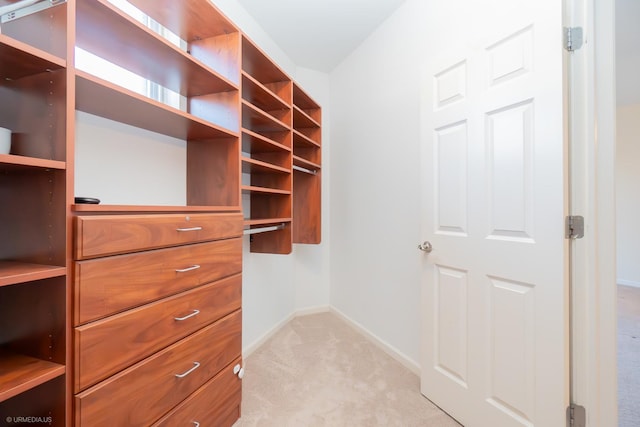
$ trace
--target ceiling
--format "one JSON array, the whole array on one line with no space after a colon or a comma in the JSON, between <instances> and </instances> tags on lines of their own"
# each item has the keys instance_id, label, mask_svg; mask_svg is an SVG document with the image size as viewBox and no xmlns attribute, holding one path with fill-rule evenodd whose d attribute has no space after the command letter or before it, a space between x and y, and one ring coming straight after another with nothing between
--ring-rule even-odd
<instances>
[{"instance_id":1,"label":"ceiling","mask_svg":"<svg viewBox=\"0 0 640 427\"><path fill-rule=\"evenodd\" d=\"M378 26L406 0L237 0L291 59L296 65L328 73L332 70L372 33ZM617 96L619 105L640 103L640 51L637 44L640 40L640 0L616 0L616 16Z\"/></svg>"},{"instance_id":2,"label":"ceiling","mask_svg":"<svg viewBox=\"0 0 640 427\"><path fill-rule=\"evenodd\" d=\"M290 58L299 66L329 73L360 44L367 38L369 34L400 6L406 0L237 0Z\"/></svg>"}]
</instances>

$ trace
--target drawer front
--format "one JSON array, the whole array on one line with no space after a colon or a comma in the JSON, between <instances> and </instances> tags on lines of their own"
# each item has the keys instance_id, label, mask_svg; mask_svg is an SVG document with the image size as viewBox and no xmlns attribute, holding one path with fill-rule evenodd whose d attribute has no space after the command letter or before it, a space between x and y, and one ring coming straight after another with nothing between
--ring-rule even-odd
<instances>
[{"instance_id":1,"label":"drawer front","mask_svg":"<svg viewBox=\"0 0 640 427\"><path fill-rule=\"evenodd\" d=\"M76 393L141 360L146 357L230 313L241 307L241 275L235 275L216 282L171 297L75 328L74 344L75 354L75 380L74 389Z\"/></svg>"},{"instance_id":2,"label":"drawer front","mask_svg":"<svg viewBox=\"0 0 640 427\"><path fill-rule=\"evenodd\" d=\"M196 244L82 261L76 262L74 279L75 283L75 326L79 325L201 285L241 272L242 266L242 239L234 239Z\"/></svg>"},{"instance_id":3,"label":"drawer front","mask_svg":"<svg viewBox=\"0 0 640 427\"><path fill-rule=\"evenodd\" d=\"M239 357L241 352L241 328L242 316L239 310L171 346L76 396L76 425L96 427L103 426L138 426L149 425L169 411L210 380L226 366Z\"/></svg>"},{"instance_id":4,"label":"drawer front","mask_svg":"<svg viewBox=\"0 0 640 427\"><path fill-rule=\"evenodd\" d=\"M243 236L243 222L241 213L232 214L182 214L160 215L110 215L80 216L76 217L75 260L84 259L107 255L134 252L148 249Z\"/></svg>"},{"instance_id":5,"label":"drawer front","mask_svg":"<svg viewBox=\"0 0 640 427\"><path fill-rule=\"evenodd\" d=\"M240 416L241 392L241 381L233 372L233 367L237 364L241 364L241 360L237 359L224 369L219 374L163 418L152 426L157 427L194 426L197 422L200 426L215 427L230 427L237 421Z\"/></svg>"}]
</instances>

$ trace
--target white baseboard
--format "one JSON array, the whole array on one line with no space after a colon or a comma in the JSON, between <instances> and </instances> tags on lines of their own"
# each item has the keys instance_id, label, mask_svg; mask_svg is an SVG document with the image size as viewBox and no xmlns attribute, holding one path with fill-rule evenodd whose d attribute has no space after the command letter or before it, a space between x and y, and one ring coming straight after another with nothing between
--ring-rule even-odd
<instances>
[{"instance_id":1,"label":"white baseboard","mask_svg":"<svg viewBox=\"0 0 640 427\"><path fill-rule=\"evenodd\" d=\"M415 374L419 376L421 375L421 369L418 363L417 363L408 357L391 345L385 341L373 334L360 324L349 317L334 307L330 307L330 311L351 325L355 329L369 339L374 344L390 356Z\"/></svg>"},{"instance_id":2,"label":"white baseboard","mask_svg":"<svg viewBox=\"0 0 640 427\"><path fill-rule=\"evenodd\" d=\"M387 354L400 363L416 375L420 376L421 372L420 365L408 357L391 345L369 331L360 324L332 306L317 306L298 310L285 318L252 343L243 349L242 354L245 359L267 341L281 329L290 321L297 317L321 313L330 312L337 316L354 328Z\"/></svg>"},{"instance_id":3,"label":"white baseboard","mask_svg":"<svg viewBox=\"0 0 640 427\"><path fill-rule=\"evenodd\" d=\"M249 356L262 345L267 341L281 329L291 320L296 317L296 313L292 313L279 322L264 334L242 350L242 356L244 360Z\"/></svg>"},{"instance_id":4,"label":"white baseboard","mask_svg":"<svg viewBox=\"0 0 640 427\"><path fill-rule=\"evenodd\" d=\"M636 281L629 280L623 279L617 279L617 284L627 286L640 288L640 282Z\"/></svg>"},{"instance_id":5,"label":"white baseboard","mask_svg":"<svg viewBox=\"0 0 640 427\"><path fill-rule=\"evenodd\" d=\"M330 312L331 311L331 307L327 305L324 305L320 306L310 307L298 310L295 313L295 317L300 316L310 315L314 314Z\"/></svg>"}]
</instances>

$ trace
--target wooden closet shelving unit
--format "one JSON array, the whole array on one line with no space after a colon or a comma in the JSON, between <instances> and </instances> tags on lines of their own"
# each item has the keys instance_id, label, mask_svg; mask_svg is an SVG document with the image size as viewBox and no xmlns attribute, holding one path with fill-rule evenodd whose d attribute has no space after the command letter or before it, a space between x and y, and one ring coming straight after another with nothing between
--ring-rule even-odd
<instances>
[{"instance_id":1,"label":"wooden closet shelving unit","mask_svg":"<svg viewBox=\"0 0 640 427\"><path fill-rule=\"evenodd\" d=\"M41 417L55 426L112 425L126 423L172 425L191 422L195 416L232 425L239 416L241 388L237 371L241 364L241 288L243 228L251 230L251 252L289 254L293 243L319 243L320 234L321 107L208 0L127 0L145 16L143 20L105 0L67 0L14 17L0 26L0 126L13 130L12 153L0 155L0 415ZM119 203L91 205L74 203L76 148L76 115L78 111L186 141L186 204L177 206ZM179 106L121 86L111 79L75 67L78 47L181 97ZM178 353L190 360L197 355L211 365L198 369L178 393L157 373L161 369L185 370ZM185 303L203 308L155 328L159 314L182 311ZM139 342L138 324L145 327L152 342ZM140 387L144 392L128 395L128 386ZM135 293L127 286L129 280L137 282ZM166 33L172 32L181 41L169 40ZM109 351L130 345L133 351ZM117 343L108 341L117 328ZM0 6L16 2L0 0Z\"/></svg>"},{"instance_id":2,"label":"wooden closet shelving unit","mask_svg":"<svg viewBox=\"0 0 640 427\"><path fill-rule=\"evenodd\" d=\"M242 229L240 179L240 31L208 1L130 0L149 20L142 22L104 0L82 0L77 3L76 46L182 97L181 105L168 105L143 93L137 93L82 70L76 73L76 106L77 110L186 141L186 206L75 205L74 266L74 372L72 385L74 422L78 426L176 424L183 415L207 425L219 419L235 420L239 416L241 389L233 367L241 364L241 285ZM226 390L225 397L216 403L202 400L219 387ZM128 387L144 391L131 397L126 391ZM168 40L167 30L178 36L178 43ZM125 284L129 281L136 283L135 290ZM154 161L151 154L140 162ZM104 236L119 236L115 241Z\"/></svg>"},{"instance_id":3,"label":"wooden closet shelving unit","mask_svg":"<svg viewBox=\"0 0 640 427\"><path fill-rule=\"evenodd\" d=\"M78 3L76 45L81 48L161 86L187 97L185 111L123 88L85 72L77 72L76 108L82 111L187 141L187 205L232 210L240 210L238 155L238 145L240 114L237 107L239 100L239 71L237 65L240 49L238 30L229 22L225 22L219 13L207 13L207 8L214 10L213 6L200 7L197 1L173 3L146 1L129 1L187 43L189 51L182 49L105 0L84 0ZM209 16L221 26L211 28L202 21ZM214 54L221 45L226 49L221 59ZM169 10L181 19L176 20Z\"/></svg>"},{"instance_id":4,"label":"wooden closet shelving unit","mask_svg":"<svg viewBox=\"0 0 640 427\"><path fill-rule=\"evenodd\" d=\"M292 137L291 133L292 119L292 80L255 45L246 37L242 38L242 171L249 180L242 187L242 192L249 197L249 215L245 217L245 226L251 229L276 226L280 229L251 235L251 252L286 254L292 252Z\"/></svg>"},{"instance_id":5,"label":"wooden closet shelving unit","mask_svg":"<svg viewBox=\"0 0 640 427\"><path fill-rule=\"evenodd\" d=\"M293 243L319 244L321 240L321 107L298 85L294 83L293 88L293 188Z\"/></svg>"},{"instance_id":6,"label":"wooden closet shelving unit","mask_svg":"<svg viewBox=\"0 0 640 427\"><path fill-rule=\"evenodd\" d=\"M67 215L69 203L68 192L72 172L68 170L68 139L72 134L67 99L70 92L66 32L70 6L63 4L46 11L2 24L0 39L0 126L12 130L11 154L0 155L0 411L3 423L10 417L31 416L55 419L59 425L65 425L66 407L66 382L69 372L67 325L68 289Z\"/></svg>"}]
</instances>

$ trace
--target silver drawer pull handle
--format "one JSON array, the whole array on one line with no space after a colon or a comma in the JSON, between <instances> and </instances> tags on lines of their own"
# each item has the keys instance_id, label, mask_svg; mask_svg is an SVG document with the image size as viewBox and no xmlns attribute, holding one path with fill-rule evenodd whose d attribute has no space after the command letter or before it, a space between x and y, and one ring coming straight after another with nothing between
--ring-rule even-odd
<instances>
[{"instance_id":1,"label":"silver drawer pull handle","mask_svg":"<svg viewBox=\"0 0 640 427\"><path fill-rule=\"evenodd\" d=\"M190 369L182 374L175 374L175 377L180 378L184 378L195 370L200 366L200 363L198 362L193 362L194 366Z\"/></svg>"},{"instance_id":2,"label":"silver drawer pull handle","mask_svg":"<svg viewBox=\"0 0 640 427\"><path fill-rule=\"evenodd\" d=\"M200 427L200 423L196 421L193 421L194 427Z\"/></svg>"},{"instance_id":3,"label":"silver drawer pull handle","mask_svg":"<svg viewBox=\"0 0 640 427\"><path fill-rule=\"evenodd\" d=\"M201 312L195 308L192 313L186 316L182 317L174 317L174 320L178 321L182 321L195 316Z\"/></svg>"},{"instance_id":4,"label":"silver drawer pull handle","mask_svg":"<svg viewBox=\"0 0 640 427\"><path fill-rule=\"evenodd\" d=\"M175 272L178 273L182 273L195 270L200 268L200 265L194 265L192 266L187 268L181 269L176 269Z\"/></svg>"},{"instance_id":5,"label":"silver drawer pull handle","mask_svg":"<svg viewBox=\"0 0 640 427\"><path fill-rule=\"evenodd\" d=\"M176 231L181 232L199 231L203 229L201 226L196 226L198 227L184 228L177 228Z\"/></svg>"}]
</instances>

